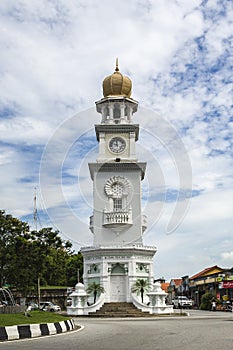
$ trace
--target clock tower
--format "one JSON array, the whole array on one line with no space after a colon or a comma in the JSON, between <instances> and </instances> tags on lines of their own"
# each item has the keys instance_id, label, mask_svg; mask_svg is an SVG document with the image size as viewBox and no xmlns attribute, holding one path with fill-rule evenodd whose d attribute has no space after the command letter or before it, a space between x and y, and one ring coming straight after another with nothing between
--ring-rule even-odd
<instances>
[{"instance_id":1,"label":"clock tower","mask_svg":"<svg viewBox=\"0 0 233 350\"><path fill-rule=\"evenodd\" d=\"M93 182L93 214L90 218L90 229L93 234L93 246L81 248L84 259L84 283L85 287L94 282L98 283L104 287L105 293L104 302L132 302L131 287L138 278L147 279L149 283L153 283L153 257L156 251L155 247L144 246L142 236L147 227L146 217L142 212L141 198L142 200L141 182L145 177L146 163L137 161L135 146L139 136L139 125L133 122L133 116L138 107L138 102L131 97L132 83L130 79L120 73L118 66L117 60L114 73L104 79L103 84L103 98L96 102L96 110L101 116L101 122L95 125L96 136L99 146L98 156L95 163L89 163L90 176Z\"/></svg>"}]
</instances>

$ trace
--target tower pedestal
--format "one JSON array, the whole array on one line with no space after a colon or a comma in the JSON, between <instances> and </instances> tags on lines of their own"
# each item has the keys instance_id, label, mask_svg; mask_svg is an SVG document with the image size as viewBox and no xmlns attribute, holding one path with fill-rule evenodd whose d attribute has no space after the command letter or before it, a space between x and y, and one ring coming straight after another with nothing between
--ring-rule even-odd
<instances>
[{"instance_id":1,"label":"tower pedestal","mask_svg":"<svg viewBox=\"0 0 233 350\"><path fill-rule=\"evenodd\" d=\"M157 248L133 244L132 245L104 246L82 248L81 252L82 252L84 259L84 284L87 285L93 282L99 283L104 287L105 293L105 302L132 302L131 291L132 286L138 278L147 279L151 285L153 282L153 258Z\"/></svg>"}]
</instances>

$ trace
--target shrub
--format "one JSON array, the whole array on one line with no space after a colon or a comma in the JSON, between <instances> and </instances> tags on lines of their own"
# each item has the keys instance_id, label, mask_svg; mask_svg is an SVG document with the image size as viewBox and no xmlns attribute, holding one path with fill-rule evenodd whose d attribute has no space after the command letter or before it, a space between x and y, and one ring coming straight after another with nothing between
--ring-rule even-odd
<instances>
[{"instance_id":1,"label":"shrub","mask_svg":"<svg viewBox=\"0 0 233 350\"><path fill-rule=\"evenodd\" d=\"M201 302L200 309L203 310L211 310L211 302L213 298L213 295L210 293L205 293L201 298Z\"/></svg>"}]
</instances>

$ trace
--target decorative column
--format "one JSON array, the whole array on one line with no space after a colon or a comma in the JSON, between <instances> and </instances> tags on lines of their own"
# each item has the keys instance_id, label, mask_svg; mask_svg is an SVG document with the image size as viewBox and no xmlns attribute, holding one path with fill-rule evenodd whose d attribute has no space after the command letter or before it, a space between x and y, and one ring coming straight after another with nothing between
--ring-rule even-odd
<instances>
[{"instance_id":1,"label":"decorative column","mask_svg":"<svg viewBox=\"0 0 233 350\"><path fill-rule=\"evenodd\" d=\"M67 313L70 315L84 315L85 313L85 309L87 306L87 302L88 294L86 293L84 285L81 283L77 283L75 287L75 291L70 294L71 300L72 298L72 302L71 306L67 307Z\"/></svg>"},{"instance_id":2,"label":"decorative column","mask_svg":"<svg viewBox=\"0 0 233 350\"><path fill-rule=\"evenodd\" d=\"M159 282L155 282L153 286L153 290L152 291L147 293L148 298L149 296L150 301L151 313L156 314L172 313L174 312L173 307L172 305L166 305L165 299L166 299L167 294L161 287L161 283Z\"/></svg>"}]
</instances>

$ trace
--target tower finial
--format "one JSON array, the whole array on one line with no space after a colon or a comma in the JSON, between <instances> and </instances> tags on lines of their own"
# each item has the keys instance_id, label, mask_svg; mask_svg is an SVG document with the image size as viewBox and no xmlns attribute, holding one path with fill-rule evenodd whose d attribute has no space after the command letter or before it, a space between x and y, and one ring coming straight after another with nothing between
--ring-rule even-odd
<instances>
[{"instance_id":1,"label":"tower finial","mask_svg":"<svg viewBox=\"0 0 233 350\"><path fill-rule=\"evenodd\" d=\"M119 71L118 62L118 58L116 58L116 65L115 72L118 72Z\"/></svg>"}]
</instances>

